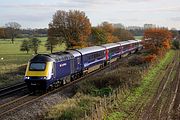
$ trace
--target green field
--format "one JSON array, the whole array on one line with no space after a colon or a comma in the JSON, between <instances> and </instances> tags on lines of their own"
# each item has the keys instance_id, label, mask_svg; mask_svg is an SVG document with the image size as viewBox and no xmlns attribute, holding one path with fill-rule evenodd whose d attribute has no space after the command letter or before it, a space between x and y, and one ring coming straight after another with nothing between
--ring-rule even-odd
<instances>
[{"instance_id":1,"label":"green field","mask_svg":"<svg viewBox=\"0 0 180 120\"><path fill-rule=\"evenodd\" d=\"M11 43L10 39L5 39L7 40L0 39L0 87L5 86L10 84L14 84L14 83L22 81L23 76L25 71L24 68L22 69L21 70L22 66L26 65L29 59L33 57L34 53L33 51L30 51L28 55L26 52L24 52L20 51L20 47L23 40L29 38L16 38L14 44ZM41 40L41 43L39 48L38 53L50 53L50 51L47 51L45 45L47 38L48 37L40 37L37 39ZM65 45L63 44L61 45L57 45L57 46L54 51L60 51L65 50Z\"/></svg>"},{"instance_id":2,"label":"green field","mask_svg":"<svg viewBox=\"0 0 180 120\"><path fill-rule=\"evenodd\" d=\"M144 37L142 36L134 36L136 40L137 39L142 39Z\"/></svg>"}]
</instances>

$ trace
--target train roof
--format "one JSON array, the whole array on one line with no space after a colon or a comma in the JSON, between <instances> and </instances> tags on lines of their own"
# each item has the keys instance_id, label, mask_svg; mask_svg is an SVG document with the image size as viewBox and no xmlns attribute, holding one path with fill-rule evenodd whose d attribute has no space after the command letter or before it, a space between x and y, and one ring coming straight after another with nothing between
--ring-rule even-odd
<instances>
[{"instance_id":1,"label":"train roof","mask_svg":"<svg viewBox=\"0 0 180 120\"><path fill-rule=\"evenodd\" d=\"M75 57L81 56L81 53L78 51L73 49L71 50L70 50L65 51L71 54Z\"/></svg>"},{"instance_id":2,"label":"train roof","mask_svg":"<svg viewBox=\"0 0 180 120\"><path fill-rule=\"evenodd\" d=\"M86 54L95 52L105 50L105 48L101 46L92 46L94 47L90 47L79 49L77 49L78 51L82 53L82 55L85 55Z\"/></svg>"},{"instance_id":3,"label":"train roof","mask_svg":"<svg viewBox=\"0 0 180 120\"><path fill-rule=\"evenodd\" d=\"M126 45L131 43L128 41L123 41L119 42L116 42L122 45Z\"/></svg>"},{"instance_id":4,"label":"train roof","mask_svg":"<svg viewBox=\"0 0 180 120\"><path fill-rule=\"evenodd\" d=\"M107 48L108 49L113 47L117 47L121 45L117 43L110 43L106 44L100 45Z\"/></svg>"},{"instance_id":5,"label":"train roof","mask_svg":"<svg viewBox=\"0 0 180 120\"><path fill-rule=\"evenodd\" d=\"M48 54L39 54L35 56L29 61L32 62L47 62L54 61L54 59Z\"/></svg>"},{"instance_id":6,"label":"train roof","mask_svg":"<svg viewBox=\"0 0 180 120\"><path fill-rule=\"evenodd\" d=\"M137 39L136 40L136 41L141 42L143 40Z\"/></svg>"},{"instance_id":7,"label":"train roof","mask_svg":"<svg viewBox=\"0 0 180 120\"><path fill-rule=\"evenodd\" d=\"M138 41L136 40L127 40L131 43L138 43Z\"/></svg>"},{"instance_id":8,"label":"train roof","mask_svg":"<svg viewBox=\"0 0 180 120\"><path fill-rule=\"evenodd\" d=\"M71 59L75 58L74 57L74 56L67 52L56 52L51 54L50 53L51 58L55 59L57 61L63 61Z\"/></svg>"}]
</instances>

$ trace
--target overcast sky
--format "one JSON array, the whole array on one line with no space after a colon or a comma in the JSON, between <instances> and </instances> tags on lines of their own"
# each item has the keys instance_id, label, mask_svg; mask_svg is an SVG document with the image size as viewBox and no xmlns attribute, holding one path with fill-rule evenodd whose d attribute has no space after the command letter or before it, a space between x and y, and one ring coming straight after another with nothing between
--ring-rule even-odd
<instances>
[{"instance_id":1,"label":"overcast sky","mask_svg":"<svg viewBox=\"0 0 180 120\"><path fill-rule=\"evenodd\" d=\"M75 9L84 11L90 20L93 26L97 25L104 21L107 21L113 23L121 23L126 26L142 26L146 23L150 23L171 28L175 28L180 29L180 0L0 0L0 26L4 26L5 23L10 22L17 22L21 24L23 28L41 28L48 27L48 23L52 20L52 15L58 10L66 10L66 11Z\"/></svg>"}]
</instances>

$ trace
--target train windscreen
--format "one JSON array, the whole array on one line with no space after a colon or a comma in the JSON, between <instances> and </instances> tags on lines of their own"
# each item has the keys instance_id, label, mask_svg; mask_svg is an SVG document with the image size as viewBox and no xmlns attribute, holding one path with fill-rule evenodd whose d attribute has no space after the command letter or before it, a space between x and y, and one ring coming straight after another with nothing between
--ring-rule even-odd
<instances>
[{"instance_id":1,"label":"train windscreen","mask_svg":"<svg viewBox=\"0 0 180 120\"><path fill-rule=\"evenodd\" d=\"M29 69L31 71L44 71L46 66L46 64L44 63L31 63Z\"/></svg>"}]
</instances>

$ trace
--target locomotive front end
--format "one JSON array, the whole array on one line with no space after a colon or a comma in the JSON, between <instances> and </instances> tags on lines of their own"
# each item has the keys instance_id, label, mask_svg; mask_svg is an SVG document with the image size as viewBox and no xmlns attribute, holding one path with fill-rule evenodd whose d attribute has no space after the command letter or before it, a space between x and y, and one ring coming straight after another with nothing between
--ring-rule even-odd
<instances>
[{"instance_id":1,"label":"locomotive front end","mask_svg":"<svg viewBox=\"0 0 180 120\"><path fill-rule=\"evenodd\" d=\"M34 58L29 61L27 66L25 75L24 80L25 81L27 85L29 90L31 91L40 90L46 90L51 83L52 82L53 74L53 61L49 56L43 55L38 55L34 57Z\"/></svg>"}]
</instances>

